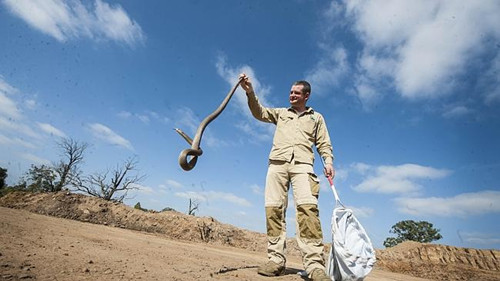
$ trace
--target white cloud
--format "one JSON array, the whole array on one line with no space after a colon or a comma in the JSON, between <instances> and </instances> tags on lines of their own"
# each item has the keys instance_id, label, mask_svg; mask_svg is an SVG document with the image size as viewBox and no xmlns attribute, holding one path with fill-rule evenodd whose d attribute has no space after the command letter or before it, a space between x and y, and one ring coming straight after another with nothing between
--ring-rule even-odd
<instances>
[{"instance_id":1,"label":"white cloud","mask_svg":"<svg viewBox=\"0 0 500 281\"><path fill-rule=\"evenodd\" d=\"M53 135L59 137L66 137L66 134L60 130L51 125L50 124L37 122L38 125L41 130L51 135Z\"/></svg>"},{"instance_id":2,"label":"white cloud","mask_svg":"<svg viewBox=\"0 0 500 281\"><path fill-rule=\"evenodd\" d=\"M126 148L130 150L134 150L130 142L121 136L116 133L112 130L106 126L99 123L92 123L94 124L89 124L89 127L93 136L104 141L113 145L117 145Z\"/></svg>"},{"instance_id":3,"label":"white cloud","mask_svg":"<svg viewBox=\"0 0 500 281\"><path fill-rule=\"evenodd\" d=\"M254 184L250 186L250 188L254 194L262 195L264 194L263 189L264 188L262 188L258 185L256 184Z\"/></svg>"},{"instance_id":4,"label":"white cloud","mask_svg":"<svg viewBox=\"0 0 500 281\"><path fill-rule=\"evenodd\" d=\"M270 89L262 84L257 77L254 71L251 67L247 65L233 66L229 65L225 56L221 54L217 58L216 66L217 72L221 77L233 87L238 80L240 74L243 73L247 74L250 78L255 92L258 97L260 102L264 105L269 105L267 98L270 92ZM238 88L233 97L237 100L238 105L249 117L250 114L247 103L247 99L245 94L241 87Z\"/></svg>"},{"instance_id":5,"label":"white cloud","mask_svg":"<svg viewBox=\"0 0 500 281\"><path fill-rule=\"evenodd\" d=\"M124 119L136 118L140 121L145 124L150 124L151 120L155 120L159 121L163 123L167 123L170 121L169 118L161 116L157 113L153 111L145 111L147 112L141 114L137 113L134 113L126 111L120 111L117 115L119 118Z\"/></svg>"},{"instance_id":6,"label":"white cloud","mask_svg":"<svg viewBox=\"0 0 500 281\"><path fill-rule=\"evenodd\" d=\"M17 89L10 85L5 81L0 74L0 131L9 132L16 134L21 134L30 137L38 139L40 138L40 135L35 132L26 122L25 117L20 109L17 101L10 97L19 97Z\"/></svg>"},{"instance_id":7,"label":"white cloud","mask_svg":"<svg viewBox=\"0 0 500 281\"><path fill-rule=\"evenodd\" d=\"M130 18L126 12L119 4L111 5L100 0L97 0L92 3L75 0L70 1L48 0L4 0L3 2L13 14L19 17L25 21L33 28L53 37L59 41L64 42L69 39L86 37L95 40L112 40L133 46L144 41L145 36L139 24Z\"/></svg>"},{"instance_id":8,"label":"white cloud","mask_svg":"<svg viewBox=\"0 0 500 281\"><path fill-rule=\"evenodd\" d=\"M120 5L115 5L113 7L106 3L99 0L96 1L95 13L98 29L98 33L103 33L108 38L118 41L123 41L131 45L144 40L144 35L141 28L138 23L130 19L127 13L122 9Z\"/></svg>"},{"instance_id":9,"label":"white cloud","mask_svg":"<svg viewBox=\"0 0 500 281\"><path fill-rule=\"evenodd\" d=\"M32 99L29 99L25 101L24 104L25 107L32 110L36 108L37 104L36 100Z\"/></svg>"},{"instance_id":10,"label":"white cloud","mask_svg":"<svg viewBox=\"0 0 500 281\"><path fill-rule=\"evenodd\" d=\"M464 232L459 232L459 237L465 242L466 242L479 245L485 245L483 246L490 245L499 244L500 242L500 235L496 234L489 234L473 232L472 233Z\"/></svg>"},{"instance_id":11,"label":"white cloud","mask_svg":"<svg viewBox=\"0 0 500 281\"><path fill-rule=\"evenodd\" d=\"M155 192L155 190L151 187L143 185L138 184L134 184L134 188L137 188L137 190L139 193L148 194L148 195L156 193Z\"/></svg>"},{"instance_id":12,"label":"white cloud","mask_svg":"<svg viewBox=\"0 0 500 281\"><path fill-rule=\"evenodd\" d=\"M14 94L18 93L18 90L10 85L6 82L4 80L2 75L0 75L0 92L11 95Z\"/></svg>"},{"instance_id":13,"label":"white cloud","mask_svg":"<svg viewBox=\"0 0 500 281\"><path fill-rule=\"evenodd\" d=\"M6 82L4 81L2 76L0 76L0 116L5 116L3 117L14 119L18 119L22 117L22 115L15 101L8 97L8 95L12 95L18 92L15 88L11 86Z\"/></svg>"},{"instance_id":14,"label":"white cloud","mask_svg":"<svg viewBox=\"0 0 500 281\"><path fill-rule=\"evenodd\" d=\"M357 162L359 163L355 163L351 164L351 168L355 171L359 173L364 174L371 170L372 168L372 166L365 163Z\"/></svg>"},{"instance_id":15,"label":"white cloud","mask_svg":"<svg viewBox=\"0 0 500 281\"><path fill-rule=\"evenodd\" d=\"M244 73L249 76L256 94L260 103L264 106L272 107L272 104L266 99L270 92L270 88L263 85L262 84L257 77L253 69L249 65L232 66L227 63L227 58L223 55L219 55L216 64L217 72L232 88L236 83L240 73ZM248 106L246 94L244 92L241 87L238 87L233 97L236 101L236 105L239 109L238 112L242 113L246 118L246 120L242 121L237 124L237 128L241 129L244 132L251 136L252 141L267 140L271 139L274 132L274 127L266 123L258 121L252 116Z\"/></svg>"},{"instance_id":16,"label":"white cloud","mask_svg":"<svg viewBox=\"0 0 500 281\"><path fill-rule=\"evenodd\" d=\"M342 181L346 181L349 175L349 171L343 168L337 167L335 169L335 180Z\"/></svg>"},{"instance_id":17,"label":"white cloud","mask_svg":"<svg viewBox=\"0 0 500 281\"><path fill-rule=\"evenodd\" d=\"M443 117L451 119L452 118L458 118L466 115L472 112L471 111L471 110L465 106L461 105L457 105L446 109L444 113L443 114L442 113Z\"/></svg>"},{"instance_id":18,"label":"white cloud","mask_svg":"<svg viewBox=\"0 0 500 281\"><path fill-rule=\"evenodd\" d=\"M198 118L190 108L182 107L177 110L176 115L177 117L174 122L174 125L188 135L190 138L194 140L197 130L202 121ZM203 149L203 146L214 147L226 146L228 143L227 141L217 138L213 135L211 129L207 126L203 133L202 142L200 145ZM207 116L212 112L206 112Z\"/></svg>"},{"instance_id":19,"label":"white cloud","mask_svg":"<svg viewBox=\"0 0 500 281\"><path fill-rule=\"evenodd\" d=\"M2 115L8 118L15 119L19 119L21 116L20 110L18 108L15 102L7 97L4 93L0 92L0 115Z\"/></svg>"},{"instance_id":20,"label":"white cloud","mask_svg":"<svg viewBox=\"0 0 500 281\"><path fill-rule=\"evenodd\" d=\"M373 79L377 79L377 78L391 75L394 72L395 62L394 58L386 57L381 57L368 53L363 53L358 62L359 68L363 69L366 73L369 78Z\"/></svg>"},{"instance_id":21,"label":"white cloud","mask_svg":"<svg viewBox=\"0 0 500 281\"><path fill-rule=\"evenodd\" d=\"M325 30L325 35L327 35L330 31L334 30L336 26L341 25L344 21L340 20L342 19L342 15L344 12L344 7L337 1L331 1L329 7L322 12L322 14L325 20L323 21L326 23L323 27ZM330 24L333 23L335 24Z\"/></svg>"},{"instance_id":22,"label":"white cloud","mask_svg":"<svg viewBox=\"0 0 500 281\"><path fill-rule=\"evenodd\" d=\"M350 67L347 58L347 52L343 47L330 48L332 47L323 46L322 51L323 55L315 67L306 74L306 80L310 82L314 86L312 89L312 93L317 93L320 95L328 95L328 89L339 84L339 82L348 72Z\"/></svg>"},{"instance_id":23,"label":"white cloud","mask_svg":"<svg viewBox=\"0 0 500 281\"><path fill-rule=\"evenodd\" d=\"M375 85L367 78L362 76L357 76L354 81L354 86L357 96L359 99L365 110L369 110L376 104L380 101L382 97L382 93L378 91Z\"/></svg>"},{"instance_id":24,"label":"white cloud","mask_svg":"<svg viewBox=\"0 0 500 281\"><path fill-rule=\"evenodd\" d=\"M495 191L487 190L473 193L465 193L457 195L453 197L440 197L418 198L399 198L395 199L400 212L413 215L424 216L428 215L432 216L453 217L467 217L491 213L500 213L500 191Z\"/></svg>"},{"instance_id":25,"label":"white cloud","mask_svg":"<svg viewBox=\"0 0 500 281\"><path fill-rule=\"evenodd\" d=\"M120 111L117 115L119 118L126 119L130 118L130 117L134 115L130 112L126 111Z\"/></svg>"},{"instance_id":26,"label":"white cloud","mask_svg":"<svg viewBox=\"0 0 500 281\"><path fill-rule=\"evenodd\" d=\"M383 90L385 87L383 81L393 73L396 66L395 62L393 58L383 57L376 56L367 52L363 52L357 63L356 68L359 75L355 75L353 80L355 92L365 110L369 110L381 100L385 95Z\"/></svg>"},{"instance_id":27,"label":"white cloud","mask_svg":"<svg viewBox=\"0 0 500 281\"><path fill-rule=\"evenodd\" d=\"M16 137L17 138L9 138L1 134L0 135L0 144L4 145L5 146L15 145L22 146L26 148L29 148L34 149L38 147L29 142Z\"/></svg>"},{"instance_id":28,"label":"white cloud","mask_svg":"<svg viewBox=\"0 0 500 281\"><path fill-rule=\"evenodd\" d=\"M137 115L137 118L142 122L146 124L149 124L150 120L149 116L145 115Z\"/></svg>"},{"instance_id":29,"label":"white cloud","mask_svg":"<svg viewBox=\"0 0 500 281\"><path fill-rule=\"evenodd\" d=\"M320 187L320 191L323 192L328 192L332 193L330 184L328 180L323 178L324 177L319 177ZM338 187L342 185L336 184L335 184L335 180L337 182L339 182L339 178L337 178L337 174L336 173L335 178L334 183L336 187L338 192Z\"/></svg>"},{"instance_id":30,"label":"white cloud","mask_svg":"<svg viewBox=\"0 0 500 281\"><path fill-rule=\"evenodd\" d=\"M362 1L344 1L346 13L355 20L354 24L354 28L359 34L364 42L365 42L372 48L380 48L389 46L396 46L402 43L409 37L416 32L419 26L430 19L435 8L435 1L409 1L403 2L396 0L377 0L368 2Z\"/></svg>"},{"instance_id":31,"label":"white cloud","mask_svg":"<svg viewBox=\"0 0 500 281\"><path fill-rule=\"evenodd\" d=\"M178 189L183 187L184 186L180 183L174 180L170 179L166 180L165 184L167 187L171 187L176 188Z\"/></svg>"},{"instance_id":32,"label":"white cloud","mask_svg":"<svg viewBox=\"0 0 500 281\"><path fill-rule=\"evenodd\" d=\"M237 205L241 206L248 207L252 205L249 201L243 198L237 196L231 193L213 191L209 191L197 192L189 191L191 192L179 192L175 193L175 196L183 198L197 200L201 202L214 201L223 201L231 203Z\"/></svg>"},{"instance_id":33,"label":"white cloud","mask_svg":"<svg viewBox=\"0 0 500 281\"><path fill-rule=\"evenodd\" d=\"M10 120L7 119L0 116L0 131L4 131L22 134L23 135L34 138L39 139L42 137L34 131L31 127L23 123Z\"/></svg>"},{"instance_id":34,"label":"white cloud","mask_svg":"<svg viewBox=\"0 0 500 281\"><path fill-rule=\"evenodd\" d=\"M273 136L270 130L274 129L275 127L269 124L263 123L261 123L265 125L255 125L258 124L262 124L260 123L256 123L252 121L246 120L239 122L236 123L236 127L249 136L248 141L251 142L256 142L271 141ZM268 130L263 126L267 126ZM255 127L258 126L257 128Z\"/></svg>"},{"instance_id":35,"label":"white cloud","mask_svg":"<svg viewBox=\"0 0 500 281\"><path fill-rule=\"evenodd\" d=\"M485 75L482 75L480 79L480 84L484 91L484 99L486 104L491 104L500 102L500 74L499 76L500 68L500 51L495 57L492 62L491 67L486 71Z\"/></svg>"},{"instance_id":36,"label":"white cloud","mask_svg":"<svg viewBox=\"0 0 500 281\"><path fill-rule=\"evenodd\" d=\"M485 101L487 104L496 103L500 102L500 80L498 83L494 84L494 89L486 94L485 97Z\"/></svg>"},{"instance_id":37,"label":"white cloud","mask_svg":"<svg viewBox=\"0 0 500 281\"><path fill-rule=\"evenodd\" d=\"M189 136L193 139L198 127L201 122L201 120L195 116L194 112L189 108L185 107L182 107L177 110L176 115L178 117L174 122L176 127L180 129Z\"/></svg>"},{"instance_id":38,"label":"white cloud","mask_svg":"<svg viewBox=\"0 0 500 281\"><path fill-rule=\"evenodd\" d=\"M361 101L369 105L381 98L382 93L374 91L374 85L389 77L387 86L396 88L402 97L409 99L429 99L453 94L460 77L465 74L469 67L480 55L498 53L496 44L486 43L500 40L500 16L500 3L494 0L476 1L458 1L452 0L434 1L430 0L414 1L380 0L368 1L344 1L342 6L332 4L327 18L337 17L334 21L337 25L342 24L338 17L344 15L343 21L353 23L352 29L363 45L362 55L358 58L355 88ZM500 79L497 75L482 75L489 73L499 73L500 64L493 61L484 63L476 73L482 77L481 85L489 85L487 94L483 95L487 103L498 98ZM367 59L378 63L367 63Z\"/></svg>"},{"instance_id":39,"label":"white cloud","mask_svg":"<svg viewBox=\"0 0 500 281\"><path fill-rule=\"evenodd\" d=\"M36 164L40 164L47 165L51 163L50 161L44 158L42 158L30 153L22 153L21 156L21 158L30 162L31 163Z\"/></svg>"},{"instance_id":40,"label":"white cloud","mask_svg":"<svg viewBox=\"0 0 500 281\"><path fill-rule=\"evenodd\" d=\"M356 215L358 217L362 217L367 218L372 216L375 212L372 208L366 207L360 207L346 206L346 208L348 208L352 210L355 216Z\"/></svg>"},{"instance_id":41,"label":"white cloud","mask_svg":"<svg viewBox=\"0 0 500 281\"><path fill-rule=\"evenodd\" d=\"M352 165L366 177L361 183L354 187L355 190L359 192L373 192L390 194L393 193L404 193L415 192L419 190L421 186L417 182L418 180L427 179L435 179L442 178L448 175L451 171L412 164L405 164L397 166L381 166L375 167L360 163Z\"/></svg>"},{"instance_id":42,"label":"white cloud","mask_svg":"<svg viewBox=\"0 0 500 281\"><path fill-rule=\"evenodd\" d=\"M207 197L203 194L198 192L190 191L188 192L179 192L175 193L175 196L183 198L190 199L202 202L208 201Z\"/></svg>"}]
</instances>

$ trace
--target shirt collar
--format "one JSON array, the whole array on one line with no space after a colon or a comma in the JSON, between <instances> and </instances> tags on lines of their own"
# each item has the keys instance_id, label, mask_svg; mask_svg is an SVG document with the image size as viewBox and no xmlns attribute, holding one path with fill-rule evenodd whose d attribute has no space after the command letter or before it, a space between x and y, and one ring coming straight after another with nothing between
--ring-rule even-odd
<instances>
[{"instance_id":1,"label":"shirt collar","mask_svg":"<svg viewBox=\"0 0 500 281\"><path fill-rule=\"evenodd\" d=\"M311 107L306 107L306 110L302 113L305 114L312 114L314 113L314 109ZM290 108L289 106L288 111L294 112L292 113L297 113L296 110L291 107Z\"/></svg>"}]
</instances>

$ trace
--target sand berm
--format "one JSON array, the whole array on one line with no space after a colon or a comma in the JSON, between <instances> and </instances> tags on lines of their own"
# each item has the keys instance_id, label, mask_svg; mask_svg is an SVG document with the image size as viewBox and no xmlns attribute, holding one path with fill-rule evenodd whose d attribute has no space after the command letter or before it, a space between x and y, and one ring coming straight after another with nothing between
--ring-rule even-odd
<instances>
[{"instance_id":1,"label":"sand berm","mask_svg":"<svg viewBox=\"0 0 500 281\"><path fill-rule=\"evenodd\" d=\"M231 225L221 223L210 217L189 216L175 211L155 212L142 211L119 203L65 191L56 193L38 193L12 192L0 198L0 280L308 280L299 274L303 268L300 261L300 255L294 238L287 242L288 259L286 275L271 279L257 275L256 267L266 260L266 238L264 234L241 229ZM405 242L392 248L377 251L377 262L374 270L365 280L369 281L384 280L476 280L487 281L500 280L500 251L453 247L444 245Z\"/></svg>"}]
</instances>

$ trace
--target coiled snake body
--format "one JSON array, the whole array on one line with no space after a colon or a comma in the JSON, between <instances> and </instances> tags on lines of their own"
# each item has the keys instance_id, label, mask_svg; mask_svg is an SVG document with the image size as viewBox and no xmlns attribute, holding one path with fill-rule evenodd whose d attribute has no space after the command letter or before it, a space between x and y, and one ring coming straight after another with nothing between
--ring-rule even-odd
<instances>
[{"instance_id":1,"label":"coiled snake body","mask_svg":"<svg viewBox=\"0 0 500 281\"><path fill-rule=\"evenodd\" d=\"M195 135L194 140L181 130L175 127L175 131L181 135L191 146L191 148L185 149L180 153L179 158L179 163L182 168L186 171L193 169L197 162L198 157L202 155L203 151L200 147L200 145L203 133L207 125L217 117L223 111L239 85L243 79L240 78L236 84L231 90L223 101L216 110L205 118L200 124ZM189 160L188 162L188 157L193 157Z\"/></svg>"}]
</instances>

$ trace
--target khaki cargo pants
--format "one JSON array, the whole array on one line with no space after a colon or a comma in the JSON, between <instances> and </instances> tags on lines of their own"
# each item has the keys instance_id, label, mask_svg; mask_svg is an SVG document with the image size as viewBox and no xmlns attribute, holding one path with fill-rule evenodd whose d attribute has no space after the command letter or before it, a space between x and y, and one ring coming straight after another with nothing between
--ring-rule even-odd
<instances>
[{"instance_id":1,"label":"khaki cargo pants","mask_svg":"<svg viewBox=\"0 0 500 281\"><path fill-rule=\"evenodd\" d=\"M293 160L290 162L270 160L266 181L265 194L266 219L268 243L268 258L278 264L285 265L286 261L285 253L286 243L286 223L285 219L288 202L288 194L290 183L292 187L296 210L297 238L298 245L302 252L304 268L309 275L314 269L319 268L324 270L323 245L323 239L319 215L318 205L319 183L317 177L314 173L312 165L308 164L297 163Z\"/></svg>"}]
</instances>

